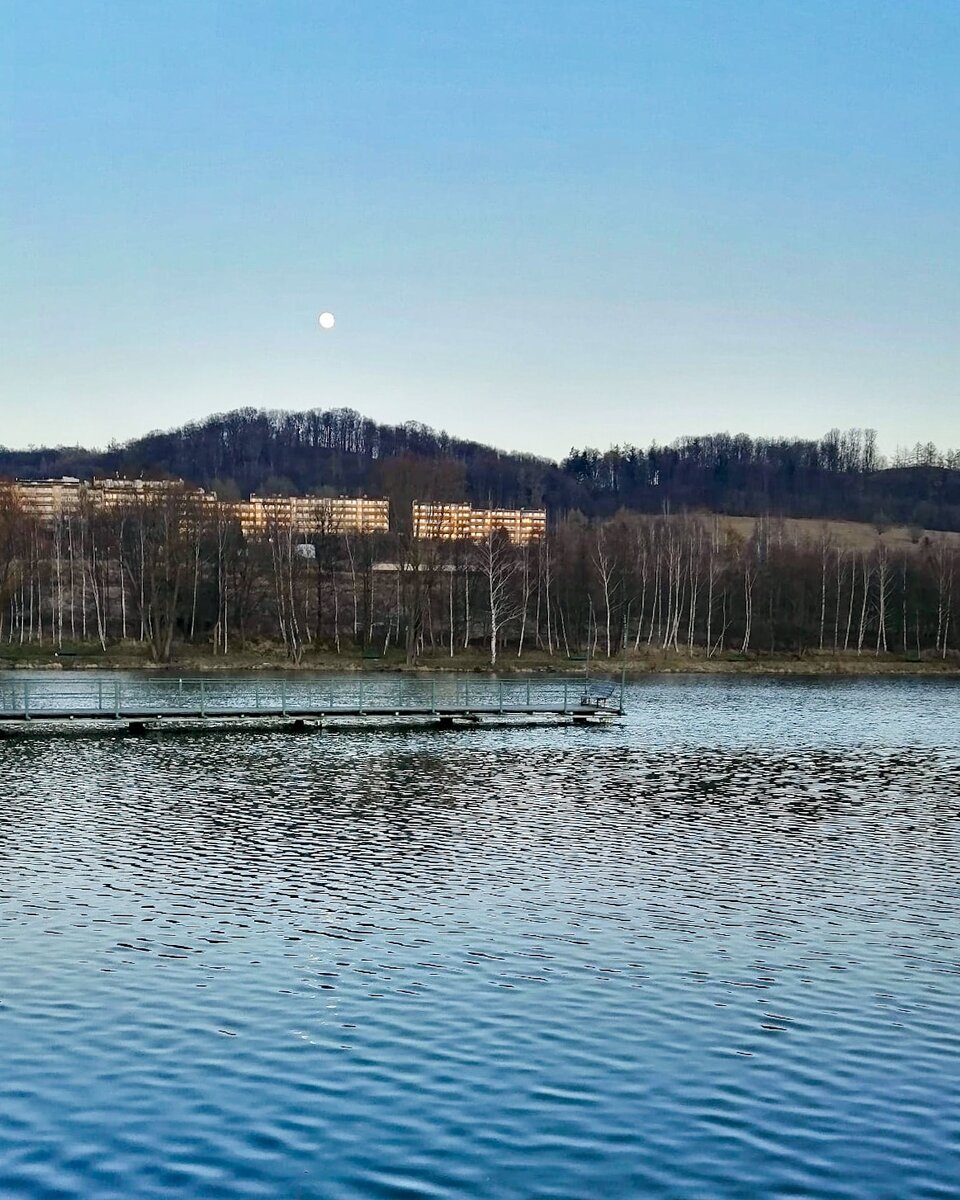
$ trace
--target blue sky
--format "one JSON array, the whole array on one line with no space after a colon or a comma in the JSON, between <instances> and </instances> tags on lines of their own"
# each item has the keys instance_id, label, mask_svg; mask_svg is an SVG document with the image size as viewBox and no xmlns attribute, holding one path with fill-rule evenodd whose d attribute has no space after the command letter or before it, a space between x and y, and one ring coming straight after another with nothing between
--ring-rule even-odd
<instances>
[{"instance_id":1,"label":"blue sky","mask_svg":"<svg viewBox=\"0 0 960 1200\"><path fill-rule=\"evenodd\" d=\"M104 443L242 405L294 408L349 405L381 421L419 420L464 436L560 456L572 445L640 442L714 430L816 435L833 426L875 426L885 449L917 441L960 442L960 2L933 0L850 2L467 0L153 1L1 0L0 76L0 443ZM324 308L337 314L337 329L321 335L315 317Z\"/></svg>"}]
</instances>

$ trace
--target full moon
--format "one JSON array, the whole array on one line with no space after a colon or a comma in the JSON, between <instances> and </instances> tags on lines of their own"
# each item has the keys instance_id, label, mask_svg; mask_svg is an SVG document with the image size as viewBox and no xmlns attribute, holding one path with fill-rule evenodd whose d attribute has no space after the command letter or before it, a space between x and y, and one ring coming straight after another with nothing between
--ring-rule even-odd
<instances>
[{"instance_id":1,"label":"full moon","mask_svg":"<svg viewBox=\"0 0 960 1200\"><path fill-rule=\"evenodd\" d=\"M333 328L335 324L335 318L333 314L325 311L320 314L319 319L319 324L322 329L329 330Z\"/></svg>"}]
</instances>

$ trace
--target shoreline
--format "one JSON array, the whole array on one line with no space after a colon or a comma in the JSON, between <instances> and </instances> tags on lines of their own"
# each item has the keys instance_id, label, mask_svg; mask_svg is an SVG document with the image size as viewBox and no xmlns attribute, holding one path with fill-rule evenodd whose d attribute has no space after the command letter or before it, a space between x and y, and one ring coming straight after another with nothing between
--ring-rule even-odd
<instances>
[{"instance_id":1,"label":"shoreline","mask_svg":"<svg viewBox=\"0 0 960 1200\"><path fill-rule=\"evenodd\" d=\"M161 674L197 674L279 672L325 674L426 674L449 673L497 676L526 675L566 676L590 674L637 679L652 675L729 675L849 677L882 675L960 677L960 654L953 652L946 658L921 658L889 654L878 657L873 653L837 655L815 651L800 655L753 653L746 655L731 652L711 658L660 651L608 658L569 657L534 651L519 659L508 652L492 668L485 654L461 652L452 657L442 652L423 656L411 665L400 655L370 657L321 651L307 654L296 664L275 647L252 647L220 656L181 647L168 663L155 663L141 645L108 648L108 650L32 651L19 649L14 653L3 653L10 647L0 647L0 676L25 671L146 671Z\"/></svg>"}]
</instances>

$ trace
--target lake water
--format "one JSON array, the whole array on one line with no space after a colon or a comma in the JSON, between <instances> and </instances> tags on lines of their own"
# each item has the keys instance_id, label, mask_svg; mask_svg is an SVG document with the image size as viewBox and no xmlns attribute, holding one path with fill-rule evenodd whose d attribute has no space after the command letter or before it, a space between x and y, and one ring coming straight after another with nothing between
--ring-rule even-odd
<instances>
[{"instance_id":1,"label":"lake water","mask_svg":"<svg viewBox=\"0 0 960 1200\"><path fill-rule=\"evenodd\" d=\"M252 1197L485 1197L910 1198L960 1195L960 684L936 680L783 681L676 678L629 686L627 719L613 728L326 731L317 735L181 734L152 738L25 737L0 743L0 1193L2 1198Z\"/></svg>"}]
</instances>

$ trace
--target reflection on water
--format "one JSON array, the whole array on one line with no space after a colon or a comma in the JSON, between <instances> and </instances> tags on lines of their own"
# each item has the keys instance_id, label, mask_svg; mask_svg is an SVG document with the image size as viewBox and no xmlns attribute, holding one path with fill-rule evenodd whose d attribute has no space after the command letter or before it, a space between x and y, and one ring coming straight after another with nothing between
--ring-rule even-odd
<instances>
[{"instance_id":1,"label":"reflection on water","mask_svg":"<svg viewBox=\"0 0 960 1200\"><path fill-rule=\"evenodd\" d=\"M923 681L829 684L683 680L634 686L624 726L608 729L337 731L314 736L181 735L142 739L22 739L0 743L0 1196L423 1197L763 1196L856 1197L956 1196L960 1172L960 1064L956 1015L960 991L960 735L957 685Z\"/></svg>"}]
</instances>

